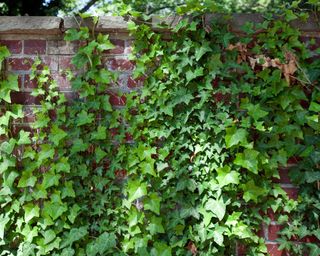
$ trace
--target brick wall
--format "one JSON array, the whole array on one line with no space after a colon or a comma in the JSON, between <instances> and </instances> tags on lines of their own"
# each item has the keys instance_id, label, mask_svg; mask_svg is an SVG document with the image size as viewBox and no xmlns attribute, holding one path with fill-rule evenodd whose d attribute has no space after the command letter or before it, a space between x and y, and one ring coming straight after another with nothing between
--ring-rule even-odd
<instances>
[{"instance_id":1,"label":"brick wall","mask_svg":"<svg viewBox=\"0 0 320 256\"><path fill-rule=\"evenodd\" d=\"M76 21L72 18L67 18L63 19L55 17L0 17L0 45L6 45L12 54L6 61L6 71L11 72L18 75L21 91L11 95L13 102L25 105L26 118L19 125L26 126L33 121L32 112L32 108L37 107L38 102L30 94L36 85L34 81L30 80L29 74L32 63L36 57L40 57L44 64L49 66L53 76L59 84L60 90L66 94L70 99L73 95L70 85L64 73L65 69L73 69L70 62L80 43L68 42L63 41L64 33L68 28L77 27ZM111 41L117 47L105 53L107 69L120 71L120 76L119 83L110 89L110 103L115 107L122 107L125 103L125 97L119 97L118 92L128 92L141 85L141 81L136 81L131 78L131 74L134 67L133 63L128 60L128 55L130 52L130 47L133 39L128 34L126 21L119 17L102 17L96 27L96 31L110 34ZM275 241L277 237L277 232L281 227L273 220L269 226L262 226L261 235L266 239L268 250L271 256L276 256L285 255L284 252L279 251L277 243ZM307 43L311 38L315 38L317 43L320 45L320 37L319 28L313 20L307 23L300 23L298 22L292 25L299 27L303 34L303 41ZM288 176L288 170L295 162L280 170L280 179L276 180L292 199L297 199L298 189L292 185ZM261 21L262 17L255 15L236 15L230 22L231 29L235 32L240 32L240 27L247 21ZM237 251L237 255L245 255L245 250L240 244ZM272 213L270 210L270 216L272 220ZM158 22L155 18L154 22Z\"/></svg>"}]
</instances>

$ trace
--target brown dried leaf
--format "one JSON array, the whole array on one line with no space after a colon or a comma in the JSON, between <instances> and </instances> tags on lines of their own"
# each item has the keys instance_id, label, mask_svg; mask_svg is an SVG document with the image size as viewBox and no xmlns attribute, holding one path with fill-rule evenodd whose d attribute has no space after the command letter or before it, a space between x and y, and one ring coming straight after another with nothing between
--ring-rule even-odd
<instances>
[{"instance_id":1,"label":"brown dried leaf","mask_svg":"<svg viewBox=\"0 0 320 256\"><path fill-rule=\"evenodd\" d=\"M190 240L187 246L187 249L191 252L193 256L196 256L197 254L197 248L193 242L191 241Z\"/></svg>"}]
</instances>

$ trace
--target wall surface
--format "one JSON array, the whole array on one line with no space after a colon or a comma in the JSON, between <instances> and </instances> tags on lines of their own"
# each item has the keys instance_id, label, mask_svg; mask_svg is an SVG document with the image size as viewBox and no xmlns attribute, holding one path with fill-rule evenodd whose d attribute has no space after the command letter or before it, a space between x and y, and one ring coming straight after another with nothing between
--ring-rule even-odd
<instances>
[{"instance_id":1,"label":"wall surface","mask_svg":"<svg viewBox=\"0 0 320 256\"><path fill-rule=\"evenodd\" d=\"M16 125L26 126L33 121L32 108L36 107L39 103L36 98L29 95L36 86L35 82L31 80L29 76L32 63L36 57L40 57L44 64L49 66L52 72L54 79L58 82L60 90L66 94L68 98L75 97L65 74L66 69L75 69L70 62L80 43L66 42L63 39L65 31L70 28L78 28L78 21L74 18L42 17L25 17L0 17L0 45L6 45L12 54L7 60L5 68L7 72L11 72L18 75L19 79L19 84L21 91L13 94L11 96L13 102L23 104L27 115L23 122ZM120 97L116 95L120 92L128 92L135 89L141 85L141 81L136 81L130 77L135 65L127 58L130 52L133 39L128 33L127 29L127 23L122 17L101 17L96 27L95 31L109 34L112 42L117 47L105 53L106 63L107 69L120 71L120 78L119 83L114 85L110 91L110 102L115 108L125 105L125 96ZM277 237L277 232L281 227L273 220L270 226L266 226L262 227L261 235L266 239L269 252L271 256L276 256L285 255L278 248L276 241ZM311 38L315 38L317 46L320 47L320 27L312 18L306 23L297 22L292 25L299 27L302 32L302 39L306 44ZM275 182L281 183L281 186L288 194L291 198L296 199L298 195L297 188L292 185L288 176L288 169L296 163L292 162L287 167L280 170L280 179ZM246 22L251 21L256 22L261 21L262 17L257 15L235 15L230 22L230 28L235 32L240 33L240 27ZM177 17L169 17L166 21L173 24L177 21ZM244 249L239 245L237 255L245 255ZM160 22L155 17L154 23ZM312 237L307 242L314 242ZM211 16L209 14L206 19L210 20ZM270 215L272 219L272 211Z\"/></svg>"}]
</instances>

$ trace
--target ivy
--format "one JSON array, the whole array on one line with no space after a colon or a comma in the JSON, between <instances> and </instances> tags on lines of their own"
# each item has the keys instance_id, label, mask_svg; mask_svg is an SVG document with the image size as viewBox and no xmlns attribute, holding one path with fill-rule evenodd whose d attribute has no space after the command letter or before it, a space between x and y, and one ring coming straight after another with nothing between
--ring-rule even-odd
<instances>
[{"instance_id":1,"label":"ivy","mask_svg":"<svg viewBox=\"0 0 320 256\"><path fill-rule=\"evenodd\" d=\"M38 86L31 94L40 99L41 108L34 108L35 121L30 129L18 125L23 116L23 106L11 104L10 92L19 90L16 75L1 76L0 98L3 109L0 118L0 134L2 139L0 147L0 241L1 255L234 255L238 244L246 245L247 255L267 255L267 248L264 239L258 236L262 224L268 225L271 220L266 214L271 208L275 214L275 220L284 227L280 233L280 247L297 255L318 255L319 244L309 242L311 236L320 239L319 226L319 110L320 102L318 78L319 62L311 59L316 53L300 42L300 32L289 25L289 21L304 16L287 10L284 20L267 18L262 24L245 24L242 35L231 33L224 19L212 19L210 26L206 26L201 11L206 11L200 6L193 6L197 9L191 19L182 19L173 29L166 27L168 34L153 29L143 20L132 19L128 24L130 32L135 38L131 58L135 63L134 78L144 80L144 86L126 95L126 107L114 108L110 105L108 92L123 96L114 87L120 74L105 69L104 51L114 48L107 35L97 34L85 27L68 30L65 37L66 41L81 41L79 49L72 61L78 71L68 73L73 90L79 97L68 101L52 77L49 69L36 60L32 68L31 79L36 79ZM290 177L299 190L298 200L289 199L286 193L275 180L279 178L279 169L293 162L297 163L290 166ZM0 63L9 56L8 50L0 46ZM129 132L133 138L133 144L125 140Z\"/></svg>"}]
</instances>

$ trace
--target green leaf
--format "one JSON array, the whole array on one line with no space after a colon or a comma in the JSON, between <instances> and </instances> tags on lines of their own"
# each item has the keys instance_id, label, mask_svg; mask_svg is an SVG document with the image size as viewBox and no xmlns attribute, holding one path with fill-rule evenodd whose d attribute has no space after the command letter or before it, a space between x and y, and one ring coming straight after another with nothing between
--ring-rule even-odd
<instances>
[{"instance_id":1,"label":"green leaf","mask_svg":"<svg viewBox=\"0 0 320 256\"><path fill-rule=\"evenodd\" d=\"M49 159L53 159L55 152L54 148L52 148L52 146L48 144L42 144L41 146L41 150L38 154L38 160L37 162L41 164L44 161Z\"/></svg>"},{"instance_id":2,"label":"green leaf","mask_svg":"<svg viewBox=\"0 0 320 256\"><path fill-rule=\"evenodd\" d=\"M197 48L196 49L195 53L196 61L199 61L204 54L211 51L211 49L208 42L204 42L202 46Z\"/></svg>"},{"instance_id":3,"label":"green leaf","mask_svg":"<svg viewBox=\"0 0 320 256\"><path fill-rule=\"evenodd\" d=\"M171 247L169 246L164 243L159 242L155 242L154 244L154 248L152 248L151 253L152 256L171 256L172 254Z\"/></svg>"},{"instance_id":4,"label":"green leaf","mask_svg":"<svg viewBox=\"0 0 320 256\"><path fill-rule=\"evenodd\" d=\"M2 214L1 216L0 214L0 239L2 239L3 241L4 237L4 233L6 224L10 221L10 218L9 217Z\"/></svg>"},{"instance_id":5,"label":"green leaf","mask_svg":"<svg viewBox=\"0 0 320 256\"><path fill-rule=\"evenodd\" d=\"M226 205L223 201L222 199L216 200L210 198L207 202L205 206L205 209L210 211L217 216L217 218L221 221L225 215L226 211Z\"/></svg>"},{"instance_id":6,"label":"green leaf","mask_svg":"<svg viewBox=\"0 0 320 256\"><path fill-rule=\"evenodd\" d=\"M230 128L226 128L226 135L225 137L226 147L229 148L236 145L247 145L247 136L248 134L246 130L241 128L232 127Z\"/></svg>"},{"instance_id":7,"label":"green leaf","mask_svg":"<svg viewBox=\"0 0 320 256\"><path fill-rule=\"evenodd\" d=\"M44 243L45 245L49 243L55 239L56 235L55 231L54 231L50 229L50 230L45 231L43 235L44 237Z\"/></svg>"},{"instance_id":8,"label":"green leaf","mask_svg":"<svg viewBox=\"0 0 320 256\"><path fill-rule=\"evenodd\" d=\"M29 139L30 133L31 132L27 132L23 130L20 130L19 135L19 139L17 143L19 145L23 145L30 144L31 142L30 137Z\"/></svg>"},{"instance_id":9,"label":"green leaf","mask_svg":"<svg viewBox=\"0 0 320 256\"><path fill-rule=\"evenodd\" d=\"M107 252L114 248L116 245L116 237L113 233L109 233L105 232L99 236L96 240L88 244L86 250L87 255L90 256L103 255Z\"/></svg>"},{"instance_id":10,"label":"green leaf","mask_svg":"<svg viewBox=\"0 0 320 256\"><path fill-rule=\"evenodd\" d=\"M128 195L128 201L131 202L132 202L137 199L143 196L147 195L147 187L146 183L141 183L137 180L130 180L128 183L127 187Z\"/></svg>"},{"instance_id":11,"label":"green leaf","mask_svg":"<svg viewBox=\"0 0 320 256\"><path fill-rule=\"evenodd\" d=\"M217 172L218 172L217 180L221 188L222 187L227 186L227 185L232 184L239 184L239 173L235 171L230 171L230 167L229 166L225 166L222 168L218 168Z\"/></svg>"},{"instance_id":12,"label":"green leaf","mask_svg":"<svg viewBox=\"0 0 320 256\"><path fill-rule=\"evenodd\" d=\"M159 233L163 233L165 232L163 227L162 224L162 218L160 217L152 216L149 224L147 228L145 229L149 230L150 234L153 235Z\"/></svg>"},{"instance_id":13,"label":"green leaf","mask_svg":"<svg viewBox=\"0 0 320 256\"><path fill-rule=\"evenodd\" d=\"M203 75L203 70L205 70L201 67L199 68L197 68L193 71L190 70L186 72L186 76L187 82L189 82L194 79L198 77Z\"/></svg>"},{"instance_id":14,"label":"green leaf","mask_svg":"<svg viewBox=\"0 0 320 256\"><path fill-rule=\"evenodd\" d=\"M246 202L248 202L251 200L252 200L257 203L258 201L259 196L261 196L267 194L267 192L264 188L256 186L255 182L252 180L251 180L246 183L247 184L242 185L242 188L244 192L243 197Z\"/></svg>"},{"instance_id":15,"label":"green leaf","mask_svg":"<svg viewBox=\"0 0 320 256\"><path fill-rule=\"evenodd\" d=\"M97 131L91 133L91 139L94 140L105 140L107 135L106 134L106 127L104 126L98 126Z\"/></svg>"},{"instance_id":16,"label":"green leaf","mask_svg":"<svg viewBox=\"0 0 320 256\"><path fill-rule=\"evenodd\" d=\"M234 161L234 163L242 167L247 169L252 172L256 174L258 174L258 165L259 161L258 160L259 152L252 149L246 149L245 148L244 153L238 153L236 154L236 158Z\"/></svg>"},{"instance_id":17,"label":"green leaf","mask_svg":"<svg viewBox=\"0 0 320 256\"><path fill-rule=\"evenodd\" d=\"M61 129L56 125L54 124L51 129L50 133L48 137L51 142L53 142L54 145L58 146L60 141L67 136L67 133Z\"/></svg>"},{"instance_id":18,"label":"green leaf","mask_svg":"<svg viewBox=\"0 0 320 256\"><path fill-rule=\"evenodd\" d=\"M319 104L315 102L311 102L309 109L311 111L318 112L316 113L320 112L320 104Z\"/></svg>"},{"instance_id":19,"label":"green leaf","mask_svg":"<svg viewBox=\"0 0 320 256\"><path fill-rule=\"evenodd\" d=\"M141 168L141 172L144 174L149 174L155 177L157 176L154 170L154 164L155 160L151 159L147 160L149 161L144 161L139 164L140 168Z\"/></svg>"},{"instance_id":20,"label":"green leaf","mask_svg":"<svg viewBox=\"0 0 320 256\"><path fill-rule=\"evenodd\" d=\"M27 223L35 217L39 217L39 212L40 210L39 206L32 203L30 203L23 206L23 208L25 213L24 216L25 222Z\"/></svg>"},{"instance_id":21,"label":"green leaf","mask_svg":"<svg viewBox=\"0 0 320 256\"><path fill-rule=\"evenodd\" d=\"M83 238L88 234L87 227L85 226L78 228L73 228L66 234L64 236L61 243L60 248L64 248L72 245L74 242L79 240Z\"/></svg>"},{"instance_id":22,"label":"green leaf","mask_svg":"<svg viewBox=\"0 0 320 256\"><path fill-rule=\"evenodd\" d=\"M73 144L71 148L71 152L72 154L80 152L82 152L86 151L89 145L86 143L84 143L82 139L75 139L73 142Z\"/></svg>"},{"instance_id":23,"label":"green leaf","mask_svg":"<svg viewBox=\"0 0 320 256\"><path fill-rule=\"evenodd\" d=\"M88 113L84 110L82 110L77 116L77 126L81 126L83 125L92 123L94 119L94 115L92 113Z\"/></svg>"},{"instance_id":24,"label":"green leaf","mask_svg":"<svg viewBox=\"0 0 320 256\"><path fill-rule=\"evenodd\" d=\"M104 151L99 147L98 146L95 150L96 158L97 163L98 163L103 159L104 159L107 154L105 151Z\"/></svg>"},{"instance_id":25,"label":"green leaf","mask_svg":"<svg viewBox=\"0 0 320 256\"><path fill-rule=\"evenodd\" d=\"M160 213L160 206L161 198L156 194L158 193L151 193L147 199L146 200L144 204L144 208L145 210L149 210L159 215Z\"/></svg>"}]
</instances>

